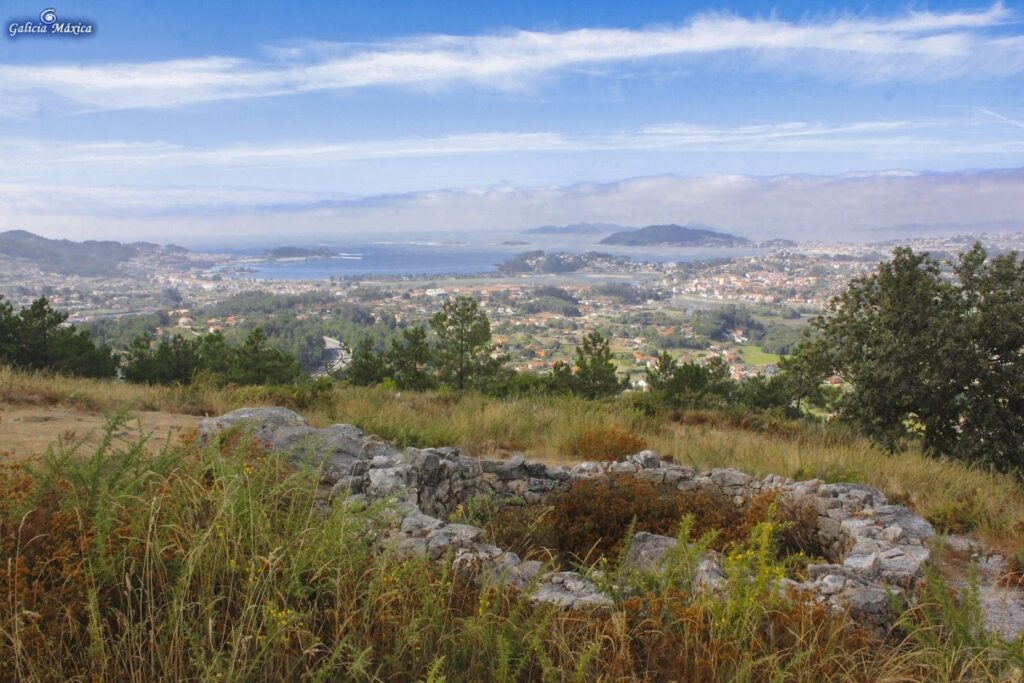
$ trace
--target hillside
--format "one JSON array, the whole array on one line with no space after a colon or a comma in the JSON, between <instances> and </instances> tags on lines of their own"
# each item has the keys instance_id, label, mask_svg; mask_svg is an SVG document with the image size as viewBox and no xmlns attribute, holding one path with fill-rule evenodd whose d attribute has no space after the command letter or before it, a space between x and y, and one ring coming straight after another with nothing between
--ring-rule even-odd
<instances>
[{"instance_id":1,"label":"hillside","mask_svg":"<svg viewBox=\"0 0 1024 683\"><path fill-rule=\"evenodd\" d=\"M230 432L230 420L216 420L205 444L187 438L165 450L145 452L145 436L122 418L106 423L102 440L73 451L61 443L28 470L12 462L0 467L0 546L17 571L0 574L0 622L19 624L0 640L0 675L9 680L69 680L99 672L100 679L310 680L672 680L1009 681L1024 662L1019 641L1004 641L980 628L982 610L1015 591L984 572L977 604L965 582L972 553L987 553L975 538L1012 550L1022 542L1014 530L1024 524L1024 497L1013 479L908 452L888 457L841 431L711 413L641 416L622 401L594 402L564 397L506 399L333 386L316 394L292 388L159 388L19 373L0 368L0 423L15 409L93 414L128 403L147 416L183 413L221 415L240 405L291 405L317 427L347 421L387 442L343 426L315 432L288 415L259 432L260 440L305 434L334 441L320 456L334 458L322 473ZM866 483L928 518L939 531L969 531L974 538L953 535L938 572L928 574L915 605L891 631L857 628L858 614L836 611L775 588L805 581L812 559L789 546L818 514L756 492L757 482L723 466L751 473ZM428 472L446 472L476 487L491 479L508 489L567 487L565 466L582 459L645 463L636 476L567 489L544 505L497 506L488 499L420 498L430 511L402 512L398 552L381 552L382 532L395 527L390 507L366 506L343 492L357 484L373 497L401 491L412 467L423 470L414 479L426 489ZM874 514L852 520L851 529L880 528L879 518L899 514L907 528L885 527L885 537L910 549L921 522L856 485L821 487L820 508L867 506ZM652 474L692 477L698 486L751 487L749 511L738 516L699 492L669 499L650 480ZM492 582L486 565L494 547L516 549L501 561L516 569L509 583ZM702 558L719 558L715 589L691 586L712 569ZM628 558L606 533L627 533L637 523ZM367 472L358 482L338 481L335 465ZM669 538L681 509L697 515ZM511 657L518 674L505 676L496 656ZM872 609L903 609L871 593ZM638 575L646 551L664 558ZM404 446L452 446L462 450L407 451ZM662 456L623 457L646 445ZM547 583L515 583L515 577L532 575ZM508 456L523 451L541 464ZM578 560L593 545L598 555ZM832 579L813 584L831 591Z\"/></svg>"},{"instance_id":2,"label":"hillside","mask_svg":"<svg viewBox=\"0 0 1024 683\"><path fill-rule=\"evenodd\" d=\"M42 237L23 230L12 230L0 233L0 254L31 261L43 270L68 275L78 275L95 276L108 275L117 269L117 265L136 256L140 252L136 247L112 241L92 241L76 242L66 239L54 240Z\"/></svg>"},{"instance_id":3,"label":"hillside","mask_svg":"<svg viewBox=\"0 0 1024 683\"><path fill-rule=\"evenodd\" d=\"M674 224L652 225L636 229L617 232L604 238L599 244L630 246L675 246L698 247L737 247L750 245L750 241L745 238L700 227L686 227Z\"/></svg>"}]
</instances>

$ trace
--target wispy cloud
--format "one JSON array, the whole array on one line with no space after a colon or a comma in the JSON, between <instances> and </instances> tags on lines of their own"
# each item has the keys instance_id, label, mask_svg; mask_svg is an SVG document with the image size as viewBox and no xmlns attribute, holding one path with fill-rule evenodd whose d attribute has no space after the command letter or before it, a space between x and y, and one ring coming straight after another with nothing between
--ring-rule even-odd
<instances>
[{"instance_id":1,"label":"wispy cloud","mask_svg":"<svg viewBox=\"0 0 1024 683\"><path fill-rule=\"evenodd\" d=\"M831 176L780 176L763 178L728 175L704 177L653 176L603 184L539 187L505 186L379 196L353 199L271 191L174 188L44 187L0 183L0 226L21 227L54 236L166 239L218 244L279 238L284 224L290 240L364 240L368 233L376 234L523 228L541 224L589 220L638 224L663 222L702 223L752 237L785 237L809 239L873 239L906 225L935 226L935 230L1024 230L1024 169L936 174L918 173L883 173Z\"/></svg>"},{"instance_id":2,"label":"wispy cloud","mask_svg":"<svg viewBox=\"0 0 1024 683\"><path fill-rule=\"evenodd\" d=\"M928 157L934 155L1024 155L1024 136L1007 137L1004 124L1022 127L1020 123L991 111L978 109L985 116L927 120L884 120L829 124L817 122L786 122L726 127L677 122L626 130L581 134L566 134L554 131L481 133L386 140L278 143L208 146L190 146L160 142L102 141L53 143L36 139L0 138L0 178L15 179L19 173L81 167L92 169L138 167L169 169L192 166L215 167L307 167L362 161L518 153L573 153L603 151L630 152L680 152L875 153L885 158Z\"/></svg>"},{"instance_id":3,"label":"wispy cloud","mask_svg":"<svg viewBox=\"0 0 1024 683\"><path fill-rule=\"evenodd\" d=\"M0 100L58 101L81 110L170 107L210 101L382 86L428 88L461 82L494 88L519 88L536 77L568 70L672 58L705 58L729 52L746 52L746 68L810 72L829 79L868 81L889 80L998 79L1024 73L1024 36L1006 32L1014 17L1001 3L984 11L943 13L913 12L890 18L844 16L798 22L722 15L702 15L680 26L640 29L582 29L560 32L517 31L505 34L472 36L434 35L366 45L310 44L271 49L265 62L220 56L153 62L70 65L0 65Z\"/></svg>"}]
</instances>

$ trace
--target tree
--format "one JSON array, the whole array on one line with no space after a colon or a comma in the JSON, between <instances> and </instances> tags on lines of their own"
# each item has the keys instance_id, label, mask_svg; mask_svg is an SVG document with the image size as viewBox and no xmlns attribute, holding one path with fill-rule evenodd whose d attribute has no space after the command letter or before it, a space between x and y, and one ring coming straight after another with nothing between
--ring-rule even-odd
<instances>
[{"instance_id":1,"label":"tree","mask_svg":"<svg viewBox=\"0 0 1024 683\"><path fill-rule=\"evenodd\" d=\"M428 370L432 355L427 340L426 328L422 326L414 326L403 330L400 338L392 340L391 345L386 355L386 362L396 386L403 389L424 390L432 387L435 383Z\"/></svg>"},{"instance_id":2,"label":"tree","mask_svg":"<svg viewBox=\"0 0 1024 683\"><path fill-rule=\"evenodd\" d=\"M148 334L137 335L128 348L123 363L123 370L124 378L130 382L154 384L159 383L159 370L156 363L155 355L151 347L153 343L152 337Z\"/></svg>"},{"instance_id":3,"label":"tree","mask_svg":"<svg viewBox=\"0 0 1024 683\"><path fill-rule=\"evenodd\" d=\"M597 398L617 394L623 389L624 383L617 377L608 340L596 330L584 337L581 345L577 347L574 364L576 369L571 382L573 392L589 398Z\"/></svg>"},{"instance_id":4,"label":"tree","mask_svg":"<svg viewBox=\"0 0 1024 683\"><path fill-rule=\"evenodd\" d=\"M14 315L11 307L0 302L0 359L17 367L30 370L42 370L89 377L114 377L119 361L108 346L95 344L88 332L74 328L66 323L68 315L51 307L44 296Z\"/></svg>"},{"instance_id":5,"label":"tree","mask_svg":"<svg viewBox=\"0 0 1024 683\"><path fill-rule=\"evenodd\" d=\"M36 370L49 370L57 363L59 355L58 339L62 336L60 330L67 318L67 314L52 308L44 296L32 302L30 306L21 310L18 317L18 348L15 364L25 368Z\"/></svg>"},{"instance_id":6,"label":"tree","mask_svg":"<svg viewBox=\"0 0 1024 683\"><path fill-rule=\"evenodd\" d=\"M975 245L953 268L952 278L944 277L939 263L927 256L902 247L874 273L856 279L830 305L826 313L812 322L812 337L798 348L798 357L822 376L837 374L850 386L839 402L839 415L890 450L918 436L926 453L950 455L995 466L1005 470L1024 467L1024 266L1015 251L989 260L981 245Z\"/></svg>"},{"instance_id":7,"label":"tree","mask_svg":"<svg viewBox=\"0 0 1024 683\"><path fill-rule=\"evenodd\" d=\"M216 331L199 338L198 353L202 370L222 378L227 377L233 363L233 350L227 342L222 332Z\"/></svg>"},{"instance_id":8,"label":"tree","mask_svg":"<svg viewBox=\"0 0 1024 683\"><path fill-rule=\"evenodd\" d=\"M194 340L186 339L180 335L174 335L170 340L162 339L156 351L156 360L160 370L161 383L167 384L172 383L188 384L201 366L201 358L198 352L198 345Z\"/></svg>"},{"instance_id":9,"label":"tree","mask_svg":"<svg viewBox=\"0 0 1024 683\"><path fill-rule=\"evenodd\" d=\"M0 295L0 362L13 364L18 342L18 319L13 310L13 306Z\"/></svg>"},{"instance_id":10,"label":"tree","mask_svg":"<svg viewBox=\"0 0 1024 683\"><path fill-rule=\"evenodd\" d=\"M492 337L490 323L485 313L480 310L476 300L470 297L462 296L445 301L441 311L430 320L430 327L437 336L436 363L442 380L461 391L472 384L482 387L491 379L504 362L503 358L491 358L495 348L491 341Z\"/></svg>"},{"instance_id":11,"label":"tree","mask_svg":"<svg viewBox=\"0 0 1024 683\"><path fill-rule=\"evenodd\" d=\"M269 346L262 327L257 327L250 332L243 344L236 350L234 362L228 373L229 380L241 384L287 384L296 380L300 373L296 361L291 357Z\"/></svg>"},{"instance_id":12,"label":"tree","mask_svg":"<svg viewBox=\"0 0 1024 683\"><path fill-rule=\"evenodd\" d=\"M351 359L348 365L344 370L344 377L353 384L361 386L371 386L380 382L386 376L386 365L383 353L375 351L373 340L369 337L362 337L352 351Z\"/></svg>"},{"instance_id":13,"label":"tree","mask_svg":"<svg viewBox=\"0 0 1024 683\"><path fill-rule=\"evenodd\" d=\"M729 378L728 367L722 359L716 357L703 364L690 361L680 364L667 352L662 352L654 368L646 370L646 379L652 391L657 393L666 404L675 407L698 407L721 406L729 400L733 388Z\"/></svg>"}]
</instances>

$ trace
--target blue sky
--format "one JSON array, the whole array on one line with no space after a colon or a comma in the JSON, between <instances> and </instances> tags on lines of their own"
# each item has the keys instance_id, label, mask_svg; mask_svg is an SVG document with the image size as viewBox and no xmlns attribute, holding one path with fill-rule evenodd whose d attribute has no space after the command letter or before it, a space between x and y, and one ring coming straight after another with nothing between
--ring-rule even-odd
<instances>
[{"instance_id":1,"label":"blue sky","mask_svg":"<svg viewBox=\"0 0 1024 683\"><path fill-rule=\"evenodd\" d=\"M363 232L507 229L581 220L700 222L754 236L866 236L888 228L1024 230L1024 7L1019 3L820 3L544 2L387 2L359 3L63 2L47 6L19 1L0 5L0 228L23 227L56 237L174 238L182 242L278 238L283 224L297 240L356 235ZM96 33L87 37L5 35L9 24L33 20L51 6L60 18L93 22Z\"/></svg>"}]
</instances>

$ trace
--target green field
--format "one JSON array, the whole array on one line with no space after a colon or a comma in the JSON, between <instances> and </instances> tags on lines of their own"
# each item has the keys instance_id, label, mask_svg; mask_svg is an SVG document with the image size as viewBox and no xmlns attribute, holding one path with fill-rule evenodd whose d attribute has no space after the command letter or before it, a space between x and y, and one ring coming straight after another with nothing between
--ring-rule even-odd
<instances>
[{"instance_id":1,"label":"green field","mask_svg":"<svg viewBox=\"0 0 1024 683\"><path fill-rule=\"evenodd\" d=\"M745 345L738 348L744 363L750 365L762 365L777 364L782 357L778 355L764 352L759 345Z\"/></svg>"}]
</instances>

